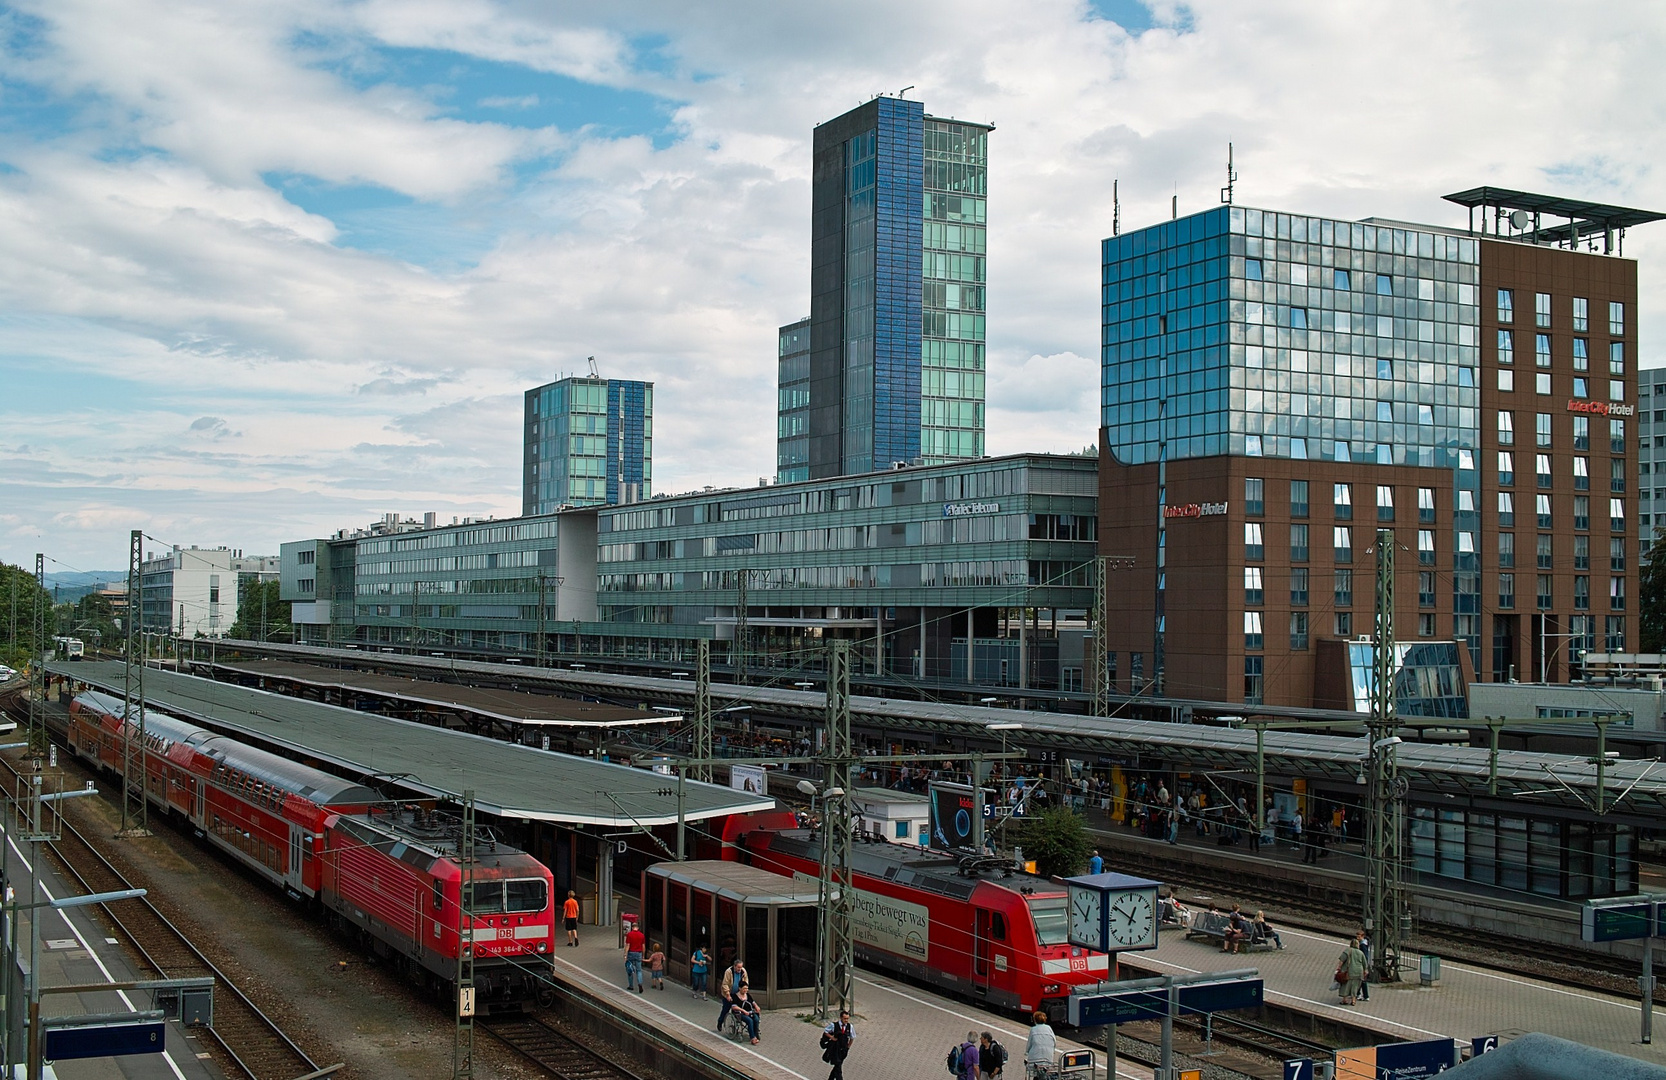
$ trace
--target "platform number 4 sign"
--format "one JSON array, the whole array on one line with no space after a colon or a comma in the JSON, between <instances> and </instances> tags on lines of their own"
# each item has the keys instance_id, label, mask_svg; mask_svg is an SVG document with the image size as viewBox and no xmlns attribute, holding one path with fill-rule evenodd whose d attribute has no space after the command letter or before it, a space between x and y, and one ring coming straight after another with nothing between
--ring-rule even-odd
<instances>
[{"instance_id":1,"label":"platform number 4 sign","mask_svg":"<svg viewBox=\"0 0 1666 1080\"><path fill-rule=\"evenodd\" d=\"M1489 1035L1472 1039L1472 1058L1498 1049L1499 1039L1497 1035Z\"/></svg>"},{"instance_id":2,"label":"platform number 4 sign","mask_svg":"<svg viewBox=\"0 0 1666 1080\"><path fill-rule=\"evenodd\" d=\"M1302 1058L1300 1059L1288 1059L1283 1062L1283 1080L1314 1080L1314 1063L1312 1059Z\"/></svg>"}]
</instances>

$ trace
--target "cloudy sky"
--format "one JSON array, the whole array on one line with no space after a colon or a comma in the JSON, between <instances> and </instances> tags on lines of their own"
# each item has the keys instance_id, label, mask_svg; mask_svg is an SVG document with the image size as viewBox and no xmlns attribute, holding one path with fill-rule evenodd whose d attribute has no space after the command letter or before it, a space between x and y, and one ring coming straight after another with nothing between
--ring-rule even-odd
<instances>
[{"instance_id":1,"label":"cloudy sky","mask_svg":"<svg viewBox=\"0 0 1666 1080\"><path fill-rule=\"evenodd\" d=\"M1463 223L1441 194L1484 183L1665 208L1666 4L1210 0L1184 5L1116 0L572 3L489 0L24 0L0 5L0 558L19 563L44 550L56 569L121 567L135 526L163 542L264 550L392 512L503 516L519 512L520 391L597 359L603 374L657 382L656 489L753 482L774 471L774 328L808 312L809 139L813 124L910 84L932 113L991 122L989 452L1075 449L1095 441L1098 240L1110 232L1112 179L1120 179L1125 227L1217 203L1228 139L1237 145L1240 202L1340 216ZM1644 364L1666 363L1665 224L1633 233L1626 251L1642 260Z\"/></svg>"}]
</instances>

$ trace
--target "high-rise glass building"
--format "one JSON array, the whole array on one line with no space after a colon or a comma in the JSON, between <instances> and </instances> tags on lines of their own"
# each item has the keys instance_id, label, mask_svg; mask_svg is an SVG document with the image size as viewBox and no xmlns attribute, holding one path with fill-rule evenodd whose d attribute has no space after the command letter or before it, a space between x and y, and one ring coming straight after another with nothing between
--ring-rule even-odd
<instances>
[{"instance_id":1,"label":"high-rise glass building","mask_svg":"<svg viewBox=\"0 0 1666 1080\"><path fill-rule=\"evenodd\" d=\"M632 503L651 497L653 384L648 382L572 376L525 392L523 483L523 516L551 513L564 506Z\"/></svg>"},{"instance_id":2,"label":"high-rise glass building","mask_svg":"<svg viewBox=\"0 0 1666 1080\"><path fill-rule=\"evenodd\" d=\"M1104 553L1133 558L1135 570L1111 575L1106 586L1115 619L1105 658L1117 685L1171 695L1286 705L1356 708L1368 693L1369 651L1354 647L1374 629L1377 545L1390 537L1395 549L1394 627L1403 655L1401 710L1441 716L1460 706L1462 680L1567 679L1586 651L1622 651L1636 643L1636 451L1625 430L1637 415L1636 264L1613 251L1617 234L1659 214L1486 187L1448 197L1471 210L1470 229L1371 219L1352 222L1226 205L1103 241L1101 544Z\"/></svg>"},{"instance_id":3,"label":"high-rise glass building","mask_svg":"<svg viewBox=\"0 0 1666 1080\"><path fill-rule=\"evenodd\" d=\"M778 480L821 478L887 469L898 463L938 464L981 457L984 452L984 326L986 263L987 125L925 116L921 102L881 96L816 128L813 147L811 316L808 322L782 327ZM788 363L787 340L807 328L807 355Z\"/></svg>"}]
</instances>

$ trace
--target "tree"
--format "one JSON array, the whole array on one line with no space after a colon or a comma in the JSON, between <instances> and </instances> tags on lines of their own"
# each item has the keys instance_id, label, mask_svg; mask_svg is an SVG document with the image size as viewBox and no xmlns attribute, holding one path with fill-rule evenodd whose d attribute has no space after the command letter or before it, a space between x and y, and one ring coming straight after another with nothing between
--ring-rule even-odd
<instances>
[{"instance_id":1,"label":"tree","mask_svg":"<svg viewBox=\"0 0 1666 1080\"><path fill-rule=\"evenodd\" d=\"M17 666L40 652L36 639L36 608L43 609L45 637L49 640L54 631L50 594L37 586L33 573L18 566L0 563L0 632L1 637L0 654L10 666Z\"/></svg>"},{"instance_id":2,"label":"tree","mask_svg":"<svg viewBox=\"0 0 1666 1080\"><path fill-rule=\"evenodd\" d=\"M1639 580L1639 618L1640 634L1639 651L1646 653L1659 653L1666 647L1666 530L1656 530L1656 537L1651 545L1640 569Z\"/></svg>"},{"instance_id":3,"label":"tree","mask_svg":"<svg viewBox=\"0 0 1666 1080\"><path fill-rule=\"evenodd\" d=\"M1059 806L1025 818L1014 841L1022 846L1025 858L1036 861L1038 873L1045 877L1067 876L1081 872L1085 868L1092 850L1092 845L1082 818L1068 808Z\"/></svg>"},{"instance_id":4,"label":"tree","mask_svg":"<svg viewBox=\"0 0 1666 1080\"><path fill-rule=\"evenodd\" d=\"M280 582L276 580L262 581L250 576L239 581L238 615L229 632L230 637L248 640L292 641L289 602L280 601Z\"/></svg>"}]
</instances>

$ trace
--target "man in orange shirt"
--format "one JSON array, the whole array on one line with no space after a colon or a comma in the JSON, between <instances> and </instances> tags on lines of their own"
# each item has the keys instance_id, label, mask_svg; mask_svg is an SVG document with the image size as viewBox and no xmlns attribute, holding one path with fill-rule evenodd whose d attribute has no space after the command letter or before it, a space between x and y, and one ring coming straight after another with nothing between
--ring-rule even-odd
<instances>
[{"instance_id":1,"label":"man in orange shirt","mask_svg":"<svg viewBox=\"0 0 1666 1080\"><path fill-rule=\"evenodd\" d=\"M574 947L578 946L578 927L580 908L575 892L570 890L563 906L563 912L568 945Z\"/></svg>"}]
</instances>

